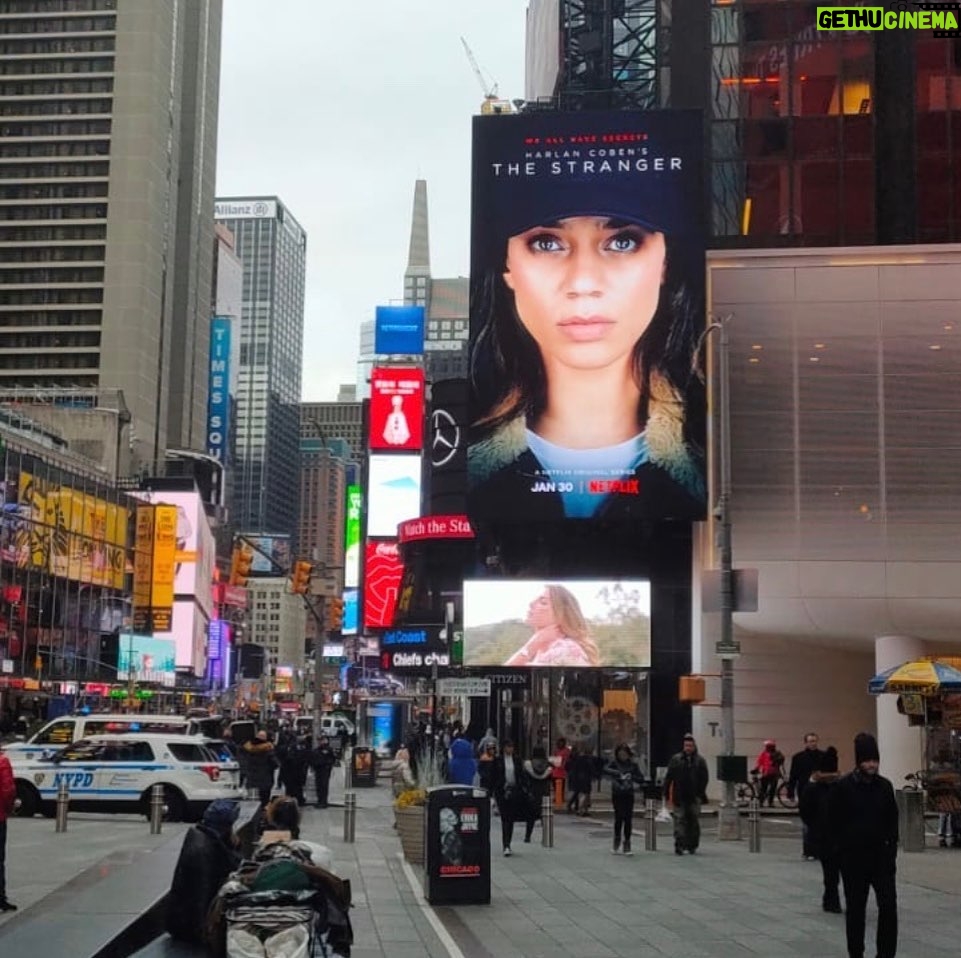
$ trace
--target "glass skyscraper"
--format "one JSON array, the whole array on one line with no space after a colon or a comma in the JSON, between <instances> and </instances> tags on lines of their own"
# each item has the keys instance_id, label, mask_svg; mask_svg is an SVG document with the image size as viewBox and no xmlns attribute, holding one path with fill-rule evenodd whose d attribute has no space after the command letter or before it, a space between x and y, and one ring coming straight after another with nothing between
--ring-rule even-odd
<instances>
[{"instance_id":1,"label":"glass skyscraper","mask_svg":"<svg viewBox=\"0 0 961 958\"><path fill-rule=\"evenodd\" d=\"M243 264L243 284L235 466L234 525L239 531L295 535L297 528L299 489L299 431L306 253L306 232L277 197L218 198L214 215L232 231L235 237L235 251Z\"/></svg>"}]
</instances>

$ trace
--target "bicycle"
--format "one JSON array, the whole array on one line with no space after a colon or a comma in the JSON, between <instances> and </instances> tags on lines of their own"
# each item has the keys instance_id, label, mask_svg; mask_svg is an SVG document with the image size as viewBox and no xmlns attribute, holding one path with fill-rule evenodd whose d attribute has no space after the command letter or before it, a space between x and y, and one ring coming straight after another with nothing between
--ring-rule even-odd
<instances>
[{"instance_id":1,"label":"bicycle","mask_svg":"<svg viewBox=\"0 0 961 958\"><path fill-rule=\"evenodd\" d=\"M757 771L752 771L750 781L737 784L735 795L738 806L748 806L752 800L760 800L761 789L760 776ZM797 809L797 797L790 797L787 779L781 774L775 795L779 805L786 809Z\"/></svg>"}]
</instances>

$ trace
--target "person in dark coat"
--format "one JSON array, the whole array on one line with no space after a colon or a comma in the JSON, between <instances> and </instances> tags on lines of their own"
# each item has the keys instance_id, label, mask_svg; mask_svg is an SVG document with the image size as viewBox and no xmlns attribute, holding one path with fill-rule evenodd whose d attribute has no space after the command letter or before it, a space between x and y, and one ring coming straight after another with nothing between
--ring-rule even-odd
<instances>
[{"instance_id":1,"label":"person in dark coat","mask_svg":"<svg viewBox=\"0 0 961 958\"><path fill-rule=\"evenodd\" d=\"M876 940L877 958L895 958L898 930L896 879L896 861L899 832L898 810L892 783L878 774L880 758L876 739L868 733L860 733L854 741L856 768L837 782L831 789L828 815L831 839L837 851L846 904L846 929L848 954L853 958L860 958L864 955L865 917L869 889L874 888L878 911Z\"/></svg>"},{"instance_id":2,"label":"person in dark coat","mask_svg":"<svg viewBox=\"0 0 961 958\"><path fill-rule=\"evenodd\" d=\"M706 762L697 750L696 741L691 733L684 735L682 750L670 759L664 782L665 794L673 808L674 820L675 854L682 855L686 851L693 855L699 846L700 836L699 812L701 804L706 801L706 790L709 778Z\"/></svg>"},{"instance_id":3,"label":"person in dark coat","mask_svg":"<svg viewBox=\"0 0 961 958\"><path fill-rule=\"evenodd\" d=\"M271 792L273 788L275 772L278 764L273 745L268 741L267 732L262 730L257 733L255 740L246 742L243 747L247 757L247 778L248 786L257 791L261 806L266 806L270 800Z\"/></svg>"},{"instance_id":4,"label":"person in dark coat","mask_svg":"<svg viewBox=\"0 0 961 958\"><path fill-rule=\"evenodd\" d=\"M569 812L585 817L589 812L591 801L591 792L593 776L593 758L583 746L575 746L567 762L566 770L569 795L567 806Z\"/></svg>"},{"instance_id":5,"label":"person in dark coat","mask_svg":"<svg viewBox=\"0 0 961 958\"><path fill-rule=\"evenodd\" d=\"M472 786L477 772L477 762L473 756L473 748L468 740L462 737L455 738L450 747L450 756L447 768L447 783L467 786Z\"/></svg>"},{"instance_id":6,"label":"person in dark coat","mask_svg":"<svg viewBox=\"0 0 961 958\"><path fill-rule=\"evenodd\" d=\"M524 795L524 775L522 763L515 753L513 741L505 740L502 746L502 753L493 761L490 776L491 787L501 820L503 852L506 858L512 855L512 839L515 821L526 818L526 807Z\"/></svg>"},{"instance_id":7,"label":"person in dark coat","mask_svg":"<svg viewBox=\"0 0 961 958\"><path fill-rule=\"evenodd\" d=\"M527 796L527 807L525 819L525 843L530 843L535 823L541 819L543 799L551 794L551 787L553 767L547 756L546 747L537 746L532 749L531 758L523 763L525 785L524 789Z\"/></svg>"},{"instance_id":8,"label":"person in dark coat","mask_svg":"<svg viewBox=\"0 0 961 958\"><path fill-rule=\"evenodd\" d=\"M241 859L233 844L233 826L239 815L239 803L222 798L211 803L204 813L201 823L192 827L186 834L175 869L166 905L166 931L175 939L200 945L204 944L204 935L207 913L211 903L231 872L237 868Z\"/></svg>"},{"instance_id":9,"label":"person in dark coat","mask_svg":"<svg viewBox=\"0 0 961 958\"><path fill-rule=\"evenodd\" d=\"M328 736L321 736L317 746L310 754L310 765L313 770L315 787L317 798L316 803L317 807L328 808L329 785L331 772L337 761L335 751L331 748Z\"/></svg>"},{"instance_id":10,"label":"person in dark coat","mask_svg":"<svg viewBox=\"0 0 961 958\"><path fill-rule=\"evenodd\" d=\"M799 806L800 817L808 831L810 847L821 863L823 876L823 887L822 906L825 911L840 914L842 910L839 894L839 868L836 849L834 848L829 824L829 814L831 791L838 780L838 756L835 748L829 747L823 752L819 771L814 772L801 795Z\"/></svg>"},{"instance_id":11,"label":"person in dark coat","mask_svg":"<svg viewBox=\"0 0 961 958\"><path fill-rule=\"evenodd\" d=\"M800 801L812 775L819 770L824 753L819 748L819 736L813 732L808 732L804 738L804 748L792 756L789 776L787 786L788 797L792 800L796 797ZM802 858L806 861L814 860L816 855L809 839L809 831L806 825L802 827Z\"/></svg>"},{"instance_id":12,"label":"person in dark coat","mask_svg":"<svg viewBox=\"0 0 961 958\"><path fill-rule=\"evenodd\" d=\"M605 768L605 775L612 779L612 802L614 813L613 853L617 854L621 849L622 835L623 831L623 853L627 856L632 855L631 844L635 790L636 785L643 785L644 778L628 744L621 744L616 749L612 759Z\"/></svg>"},{"instance_id":13,"label":"person in dark coat","mask_svg":"<svg viewBox=\"0 0 961 958\"><path fill-rule=\"evenodd\" d=\"M311 751L306 737L298 737L288 745L286 751L280 761L280 780L284 787L286 795L297 801L298 805L302 807L306 802L304 794L308 771Z\"/></svg>"}]
</instances>

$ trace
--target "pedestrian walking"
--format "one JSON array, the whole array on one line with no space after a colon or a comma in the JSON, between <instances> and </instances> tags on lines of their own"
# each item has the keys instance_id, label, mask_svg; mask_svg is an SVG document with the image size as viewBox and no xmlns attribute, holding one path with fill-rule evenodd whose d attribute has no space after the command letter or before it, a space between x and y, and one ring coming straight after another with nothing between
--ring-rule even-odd
<instances>
[{"instance_id":1,"label":"pedestrian walking","mask_svg":"<svg viewBox=\"0 0 961 958\"><path fill-rule=\"evenodd\" d=\"M582 817L588 815L591 804L591 792L593 777L593 756L582 746L575 746L567 763L567 776L569 795L567 806L569 811Z\"/></svg>"},{"instance_id":2,"label":"pedestrian walking","mask_svg":"<svg viewBox=\"0 0 961 958\"><path fill-rule=\"evenodd\" d=\"M808 786L804 789L799 804L799 814L809 833L809 845L821 862L823 879L822 907L827 912L840 914L842 910L839 892L839 869L838 858L830 828L829 814L832 789L840 777L838 771L838 755L835 748L829 746L822 754L820 769L812 774Z\"/></svg>"},{"instance_id":3,"label":"pedestrian walking","mask_svg":"<svg viewBox=\"0 0 961 958\"><path fill-rule=\"evenodd\" d=\"M491 772L491 783L495 800L501 820L503 853L507 858L512 855L512 839L515 822L519 819L524 819L527 810L524 792L524 775L522 763L515 753L513 741L505 740L502 746L502 753L494 760Z\"/></svg>"},{"instance_id":4,"label":"pedestrian walking","mask_svg":"<svg viewBox=\"0 0 961 958\"><path fill-rule=\"evenodd\" d=\"M492 783L493 764L497 756L497 750L496 741L488 741L480 750L477 764L479 785L490 793L492 790Z\"/></svg>"},{"instance_id":5,"label":"pedestrian walking","mask_svg":"<svg viewBox=\"0 0 961 958\"><path fill-rule=\"evenodd\" d=\"M462 737L456 737L450 746L446 777L447 783L465 786L472 786L477 772L477 762L473 755L473 747L467 739Z\"/></svg>"},{"instance_id":6,"label":"pedestrian walking","mask_svg":"<svg viewBox=\"0 0 961 958\"><path fill-rule=\"evenodd\" d=\"M7 819L13 813L16 800L16 787L11 764L7 756L0 750L0 912L16 911L18 907L7 898L5 862L6 858Z\"/></svg>"},{"instance_id":7,"label":"pedestrian walking","mask_svg":"<svg viewBox=\"0 0 961 958\"><path fill-rule=\"evenodd\" d=\"M832 841L837 849L846 907L846 933L849 958L863 958L864 948L866 903L870 889L874 889L878 912L876 943L877 958L895 958L898 933L896 879L896 860L899 835L898 810L891 782L878 774L880 758L876 739L868 733L859 733L854 742L856 768L852 772L840 778L831 791L828 817Z\"/></svg>"},{"instance_id":8,"label":"pedestrian walking","mask_svg":"<svg viewBox=\"0 0 961 958\"><path fill-rule=\"evenodd\" d=\"M523 762L524 782L524 790L527 796L528 804L525 826L525 843L530 843L534 827L537 821L541 820L543 798L550 795L553 767L547 756L546 749L542 746L537 746L532 749L531 758Z\"/></svg>"},{"instance_id":9,"label":"pedestrian walking","mask_svg":"<svg viewBox=\"0 0 961 958\"><path fill-rule=\"evenodd\" d=\"M330 744L328 737L322 735L319 739L317 746L310 752L309 763L313 773L316 796L316 806L320 808L327 808L329 804L329 784L332 770L336 762L336 755Z\"/></svg>"},{"instance_id":10,"label":"pedestrian walking","mask_svg":"<svg viewBox=\"0 0 961 958\"><path fill-rule=\"evenodd\" d=\"M631 844L633 816L635 797L635 786L643 784L644 778L628 744L620 744L615 750L614 757L605 768L605 775L612 779L612 803L614 811L614 829L612 853L616 854L621 850L623 837L623 853L627 856L632 855Z\"/></svg>"},{"instance_id":11,"label":"pedestrian walking","mask_svg":"<svg viewBox=\"0 0 961 958\"><path fill-rule=\"evenodd\" d=\"M247 756L247 781L250 788L256 790L261 806L266 806L270 800L271 794L274 784L275 774L278 764L273 745L269 740L266 731L262 730L257 732L255 739L244 744L244 749Z\"/></svg>"},{"instance_id":12,"label":"pedestrian walking","mask_svg":"<svg viewBox=\"0 0 961 958\"><path fill-rule=\"evenodd\" d=\"M554 805L559 806L565 805L565 798L567 782L567 775L566 766L571 754L571 748L564 737L559 737L556 743L555 749L551 756L552 768L552 780L554 792Z\"/></svg>"},{"instance_id":13,"label":"pedestrian walking","mask_svg":"<svg viewBox=\"0 0 961 958\"><path fill-rule=\"evenodd\" d=\"M769 739L764 742L764 746L756 761L754 770L760 777L760 790L759 803L762 807L767 801L768 807L772 807L777 793L778 783L783 773L784 755L777 749L776 740Z\"/></svg>"},{"instance_id":14,"label":"pedestrian walking","mask_svg":"<svg viewBox=\"0 0 961 958\"><path fill-rule=\"evenodd\" d=\"M792 800L796 798L799 802L813 774L818 771L823 760L823 753L819 748L819 736L813 732L809 732L804 737L804 748L792 756L790 772L787 785L788 798ZM809 838L809 831L806 825L802 825L802 858L806 861L812 861L817 859Z\"/></svg>"},{"instance_id":15,"label":"pedestrian walking","mask_svg":"<svg viewBox=\"0 0 961 958\"><path fill-rule=\"evenodd\" d=\"M304 792L310 763L311 753L308 738L301 736L290 741L280 761L280 781L284 788L285 794L296 801L301 808L307 803Z\"/></svg>"},{"instance_id":16,"label":"pedestrian walking","mask_svg":"<svg viewBox=\"0 0 961 958\"><path fill-rule=\"evenodd\" d=\"M200 945L204 943L204 933L208 908L229 874L236 869L241 860L233 833L233 827L239 815L240 803L219 798L207 806L200 824L193 826L185 835L166 902L166 931L175 939Z\"/></svg>"},{"instance_id":17,"label":"pedestrian walking","mask_svg":"<svg viewBox=\"0 0 961 958\"><path fill-rule=\"evenodd\" d=\"M707 764L697 750L696 741L690 732L683 737L682 751L674 755L670 760L664 782L665 795L673 810L674 820L675 854L683 855L685 851L691 854L696 853L700 840L700 827L699 816L701 804L706 801L706 790L709 779Z\"/></svg>"}]
</instances>

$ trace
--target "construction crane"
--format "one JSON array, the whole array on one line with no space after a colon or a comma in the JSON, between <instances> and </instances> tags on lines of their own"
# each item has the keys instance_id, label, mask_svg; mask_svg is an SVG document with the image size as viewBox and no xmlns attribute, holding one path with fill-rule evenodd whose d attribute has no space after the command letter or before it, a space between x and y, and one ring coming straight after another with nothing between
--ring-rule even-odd
<instances>
[{"instance_id":1,"label":"construction crane","mask_svg":"<svg viewBox=\"0 0 961 958\"><path fill-rule=\"evenodd\" d=\"M482 115L512 113L514 109L509 101L500 99L498 95L498 85L495 80L488 84L480 67L474 55L465 38L461 36L460 38L471 67L481 87L485 99L479 108Z\"/></svg>"}]
</instances>

